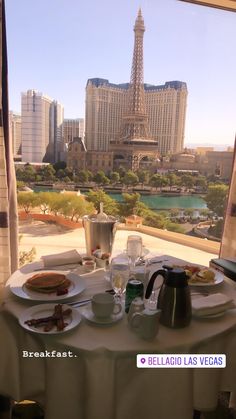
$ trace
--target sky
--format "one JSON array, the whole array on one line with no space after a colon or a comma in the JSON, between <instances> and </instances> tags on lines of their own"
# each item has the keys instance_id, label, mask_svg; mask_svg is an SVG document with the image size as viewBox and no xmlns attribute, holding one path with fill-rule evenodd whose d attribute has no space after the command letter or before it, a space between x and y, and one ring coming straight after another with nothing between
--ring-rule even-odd
<instances>
[{"instance_id":1,"label":"sky","mask_svg":"<svg viewBox=\"0 0 236 419\"><path fill-rule=\"evenodd\" d=\"M179 80L187 83L188 91L185 136L185 144L214 145L233 145L236 129L236 55L235 51L236 29L236 13L194 5L176 0L14 0L6 0L9 88L10 110L21 112L21 93L30 89L35 89L60 102L64 107L65 118L85 117L85 90L87 79L95 77L105 78L114 83L130 82L134 37L133 27L139 7L141 7L146 29L144 36L144 82L159 85L172 80Z\"/></svg>"}]
</instances>

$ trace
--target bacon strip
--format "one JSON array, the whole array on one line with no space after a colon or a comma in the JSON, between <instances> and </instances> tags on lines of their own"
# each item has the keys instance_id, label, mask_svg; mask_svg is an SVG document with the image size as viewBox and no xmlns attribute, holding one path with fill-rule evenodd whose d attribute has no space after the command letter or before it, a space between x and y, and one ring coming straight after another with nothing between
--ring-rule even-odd
<instances>
[{"instance_id":1,"label":"bacon strip","mask_svg":"<svg viewBox=\"0 0 236 419\"><path fill-rule=\"evenodd\" d=\"M58 331L64 330L64 329L68 324L64 322L64 317L65 317L69 316L72 312L73 311L69 308L63 311L61 306L63 305L59 304L54 307L54 311L52 316L44 317L36 319L25 320L25 324L26 324L33 327L40 327L44 326L44 331L47 332L51 330L55 326L56 326Z\"/></svg>"}]
</instances>

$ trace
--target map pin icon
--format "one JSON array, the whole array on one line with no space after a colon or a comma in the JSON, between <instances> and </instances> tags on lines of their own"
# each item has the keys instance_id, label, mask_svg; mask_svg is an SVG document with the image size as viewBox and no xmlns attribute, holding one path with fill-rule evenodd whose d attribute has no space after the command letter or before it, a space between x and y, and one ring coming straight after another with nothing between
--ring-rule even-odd
<instances>
[{"instance_id":1,"label":"map pin icon","mask_svg":"<svg viewBox=\"0 0 236 419\"><path fill-rule=\"evenodd\" d=\"M140 360L143 365L146 361L146 359L145 358L141 358Z\"/></svg>"}]
</instances>

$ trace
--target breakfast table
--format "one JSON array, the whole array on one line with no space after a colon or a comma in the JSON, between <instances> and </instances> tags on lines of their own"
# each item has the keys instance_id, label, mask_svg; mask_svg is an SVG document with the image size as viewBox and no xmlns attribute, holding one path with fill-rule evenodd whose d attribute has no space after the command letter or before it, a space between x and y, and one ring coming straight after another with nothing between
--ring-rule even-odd
<instances>
[{"instance_id":1,"label":"breakfast table","mask_svg":"<svg viewBox=\"0 0 236 419\"><path fill-rule=\"evenodd\" d=\"M88 321L83 316L78 326L67 332L53 335L37 334L26 330L19 325L18 320L24 310L38 303L28 300L24 300L12 294L8 285L2 290L0 316L0 331L1 335L0 354L0 394L9 396L16 400L28 399L37 401L44 407L45 419L63 419L67 417L71 419L129 419L134 416L136 419L151 418L166 419L170 418L181 419L192 419L193 410L212 410L216 407L219 391L236 392L236 309L231 309L219 317L193 319L188 327L181 329L170 329L161 325L156 338L151 341L143 340L129 328L126 314L118 321L106 326L102 326ZM171 368L136 368L136 354L226 354L226 368L185 368L181 369ZM79 297L82 301L96 293L112 288L105 278L103 269L98 269L93 272L81 274L80 266L75 272L83 277L86 287ZM210 289L230 296L236 301L236 284L225 277L223 282ZM20 271L16 271L13 275L26 274L42 268L42 261L23 266ZM160 255L160 260L167 260L167 264L185 262L166 255ZM81 314L86 310L86 306L76 308ZM161 265L156 264L152 269L157 270Z\"/></svg>"}]
</instances>

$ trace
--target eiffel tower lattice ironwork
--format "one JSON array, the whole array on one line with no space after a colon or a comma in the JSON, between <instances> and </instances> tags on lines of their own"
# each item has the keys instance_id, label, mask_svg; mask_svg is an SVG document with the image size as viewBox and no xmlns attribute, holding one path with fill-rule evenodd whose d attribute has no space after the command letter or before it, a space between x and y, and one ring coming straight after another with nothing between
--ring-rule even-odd
<instances>
[{"instance_id":1,"label":"eiffel tower lattice ironwork","mask_svg":"<svg viewBox=\"0 0 236 419\"><path fill-rule=\"evenodd\" d=\"M152 139L149 132L148 115L146 111L145 100L145 94L143 78L143 38L145 30L144 21L142 15L140 8L135 22L134 29L135 36L132 68L127 100L127 110L122 119L120 133L118 139L110 142L110 148L114 153L114 167L118 168L120 164L128 169L136 171L140 168L140 164L147 168L151 167L156 162L159 155L158 150L158 140Z\"/></svg>"},{"instance_id":2,"label":"eiffel tower lattice ironwork","mask_svg":"<svg viewBox=\"0 0 236 419\"><path fill-rule=\"evenodd\" d=\"M145 30L144 21L142 15L140 8L135 22L134 29L135 36L132 66L131 77L128 95L128 112L123 118L121 138L125 143L137 140L150 141L150 137L148 123L148 118L145 107L145 97L143 75L143 38Z\"/></svg>"}]
</instances>

